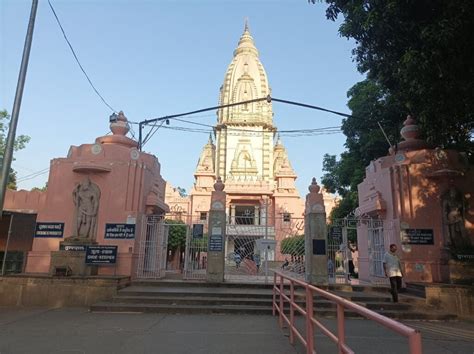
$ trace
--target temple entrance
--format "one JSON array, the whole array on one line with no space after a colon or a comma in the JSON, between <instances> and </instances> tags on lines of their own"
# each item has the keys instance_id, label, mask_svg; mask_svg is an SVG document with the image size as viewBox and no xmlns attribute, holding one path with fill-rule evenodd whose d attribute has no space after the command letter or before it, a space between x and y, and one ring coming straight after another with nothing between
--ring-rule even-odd
<instances>
[{"instance_id":1,"label":"temple entrance","mask_svg":"<svg viewBox=\"0 0 474 354\"><path fill-rule=\"evenodd\" d=\"M206 278L208 254L207 256L208 242L208 225L207 218L208 212L192 217L191 226L187 226L186 242L184 266L183 277L185 279L205 280Z\"/></svg>"},{"instance_id":2,"label":"temple entrance","mask_svg":"<svg viewBox=\"0 0 474 354\"><path fill-rule=\"evenodd\" d=\"M383 220L378 220L372 219L370 223L367 223L368 247L369 271L372 283L387 283L388 281L384 274L383 261L384 255L390 244L393 243L393 223L388 223Z\"/></svg>"},{"instance_id":3,"label":"temple entrance","mask_svg":"<svg viewBox=\"0 0 474 354\"><path fill-rule=\"evenodd\" d=\"M262 264L265 260L257 246L258 239L275 239L274 227L265 227L265 225L259 225L259 220L256 220L254 213L249 212L250 208L244 209L244 211L240 210L236 207L234 216L231 216L226 226L225 259L225 264L224 277L226 281L242 281L240 282L254 281L258 279L264 281L265 273L262 269ZM269 258L274 258L273 253Z\"/></svg>"},{"instance_id":4,"label":"temple entrance","mask_svg":"<svg viewBox=\"0 0 474 354\"><path fill-rule=\"evenodd\" d=\"M360 283L358 275L360 267L368 266L371 278L362 280L370 283L381 284L387 283L383 268L383 259L385 252L385 248L389 244L393 242L393 229L392 225L384 224L383 220L372 218L366 215L358 216L352 214L345 218L337 219L332 220L328 227L328 245L327 249L328 265L328 279L329 283L333 283L346 284L350 283L354 284L354 280ZM359 254L358 243L366 239L367 241L367 254ZM368 235L367 238L357 237L364 234Z\"/></svg>"},{"instance_id":5,"label":"temple entrance","mask_svg":"<svg viewBox=\"0 0 474 354\"><path fill-rule=\"evenodd\" d=\"M139 279L159 279L165 276L167 254L168 238L168 226L165 224L163 215L145 215L142 219L139 237L137 241L138 245L138 255L136 277Z\"/></svg>"},{"instance_id":6,"label":"temple entrance","mask_svg":"<svg viewBox=\"0 0 474 354\"><path fill-rule=\"evenodd\" d=\"M225 260L225 281L236 282L272 282L274 270L283 271L289 273L294 277L305 279L305 253L304 222L303 218L289 218L282 215L274 220L265 221L265 212L261 211L263 216L258 219L253 215L244 216L238 214L238 209L236 208L235 218L231 216L226 227Z\"/></svg>"}]
</instances>

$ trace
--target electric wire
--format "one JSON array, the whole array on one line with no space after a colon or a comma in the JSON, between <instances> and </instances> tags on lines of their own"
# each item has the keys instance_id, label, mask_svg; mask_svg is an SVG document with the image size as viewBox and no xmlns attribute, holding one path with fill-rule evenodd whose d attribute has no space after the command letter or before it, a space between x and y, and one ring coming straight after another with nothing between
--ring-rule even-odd
<instances>
[{"instance_id":1,"label":"electric wire","mask_svg":"<svg viewBox=\"0 0 474 354\"><path fill-rule=\"evenodd\" d=\"M80 62L69 40L68 39L63 27L50 0L48 0L48 3L58 24L67 43L75 59L81 70L87 79L88 82L95 92L100 98L105 105L114 112L117 113L114 108L109 105L103 97L98 91L94 85L86 72Z\"/></svg>"},{"instance_id":2,"label":"electric wire","mask_svg":"<svg viewBox=\"0 0 474 354\"><path fill-rule=\"evenodd\" d=\"M342 126L331 126L333 127L313 128L309 128L293 130L278 130L275 132L282 133L304 133L308 132L308 133L320 131L325 130L337 130L338 133ZM262 133L266 133L267 131L237 128L226 126L225 129L230 132L249 132ZM177 118L174 118L174 120L194 125L202 126L211 128L215 129L215 126L207 124L195 122Z\"/></svg>"},{"instance_id":3,"label":"electric wire","mask_svg":"<svg viewBox=\"0 0 474 354\"><path fill-rule=\"evenodd\" d=\"M31 174L20 177L18 177L16 181L17 183L32 179L49 172L49 167Z\"/></svg>"},{"instance_id":4,"label":"electric wire","mask_svg":"<svg viewBox=\"0 0 474 354\"><path fill-rule=\"evenodd\" d=\"M319 128L315 129L294 130L288 131L275 131L282 136L289 137L314 136L323 135L338 134L343 132L339 129L332 129ZM164 129L196 133L210 134L214 131L206 129L193 128L178 126L163 126ZM265 133L267 132L261 131L254 131L260 133ZM235 131L228 131L229 133L233 133ZM248 130L243 130L244 132L248 132Z\"/></svg>"},{"instance_id":5,"label":"electric wire","mask_svg":"<svg viewBox=\"0 0 474 354\"><path fill-rule=\"evenodd\" d=\"M159 126L155 128L154 132L153 129L156 125L157 121L156 120L155 124L150 130L143 140L142 145L142 146L153 137L154 134L162 127L165 122L164 119Z\"/></svg>"}]
</instances>

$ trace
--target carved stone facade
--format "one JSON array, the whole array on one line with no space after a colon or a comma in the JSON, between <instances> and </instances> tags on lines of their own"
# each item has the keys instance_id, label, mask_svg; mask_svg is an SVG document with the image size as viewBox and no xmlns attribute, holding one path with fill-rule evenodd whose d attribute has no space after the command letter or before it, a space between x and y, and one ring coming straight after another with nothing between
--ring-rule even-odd
<instances>
[{"instance_id":1,"label":"carved stone facade","mask_svg":"<svg viewBox=\"0 0 474 354\"><path fill-rule=\"evenodd\" d=\"M297 176L290 163L287 152L280 137L276 135L277 129L273 122L272 102L262 101L238 105L218 110L215 131L215 144L211 137L203 149L194 174L195 182L188 199L189 207L183 207L183 199L178 197L170 185L167 190L166 201L170 206L172 216L174 207L189 211L189 222L197 217L202 221L209 210L213 185L217 177L221 177L227 195L225 208L230 223L237 223L239 218L253 218L252 224L257 225L267 222L276 238L284 236L278 234L278 229L285 219L287 223L293 220L303 223L304 203L295 185ZM259 54L247 24L239 41L230 64L224 76L224 82L220 89L219 104L223 105L267 97L271 92L266 72L259 58Z\"/></svg>"}]
</instances>

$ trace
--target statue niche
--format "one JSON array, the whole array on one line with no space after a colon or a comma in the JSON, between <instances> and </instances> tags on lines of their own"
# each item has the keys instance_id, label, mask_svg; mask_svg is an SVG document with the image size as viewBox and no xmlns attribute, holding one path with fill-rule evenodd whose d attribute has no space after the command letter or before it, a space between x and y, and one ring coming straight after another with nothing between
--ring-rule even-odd
<instances>
[{"instance_id":1,"label":"statue niche","mask_svg":"<svg viewBox=\"0 0 474 354\"><path fill-rule=\"evenodd\" d=\"M75 187L72 194L75 208L74 210L73 229L73 238L88 239L92 241L96 239L97 220L100 195L100 189L96 184L92 183L89 177L88 177Z\"/></svg>"},{"instance_id":2,"label":"statue niche","mask_svg":"<svg viewBox=\"0 0 474 354\"><path fill-rule=\"evenodd\" d=\"M249 140L247 144L247 139L245 142L241 139L236 148L233 160L231 164L231 169L230 173L234 176L257 176L258 172L255 159L252 156L251 149Z\"/></svg>"},{"instance_id":3,"label":"statue niche","mask_svg":"<svg viewBox=\"0 0 474 354\"><path fill-rule=\"evenodd\" d=\"M442 197L442 202L444 222L447 228L449 239L448 245L453 253L466 252L471 248L471 243L465 225L465 205L462 194L453 187L451 187Z\"/></svg>"}]
</instances>

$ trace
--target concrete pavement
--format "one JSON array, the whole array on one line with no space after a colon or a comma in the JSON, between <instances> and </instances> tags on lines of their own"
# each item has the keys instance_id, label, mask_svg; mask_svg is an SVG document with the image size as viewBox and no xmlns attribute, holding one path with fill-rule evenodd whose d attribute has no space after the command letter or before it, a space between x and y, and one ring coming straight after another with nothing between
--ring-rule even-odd
<instances>
[{"instance_id":1,"label":"concrete pavement","mask_svg":"<svg viewBox=\"0 0 474 354\"><path fill-rule=\"evenodd\" d=\"M79 308L45 309L28 309L0 308L0 354L33 353L85 353L89 354L94 353L161 353L165 354L190 353L237 353L304 353L301 345L290 345L286 331L281 331L276 317L261 315L188 315L113 313L90 313L87 309ZM412 322L422 330L424 352L432 354L443 353L474 353L474 322ZM347 341L357 353L407 353L407 340L368 321L361 320L347 320ZM316 339L318 353L336 353L336 348L331 342L318 333ZM335 320L322 320L331 327L335 327Z\"/></svg>"}]
</instances>

